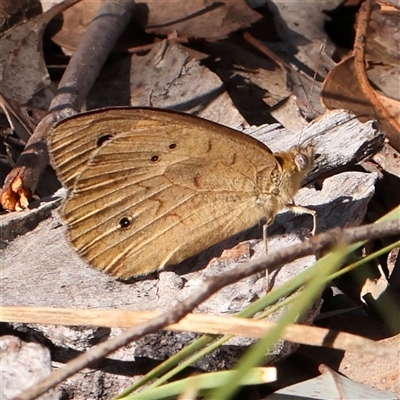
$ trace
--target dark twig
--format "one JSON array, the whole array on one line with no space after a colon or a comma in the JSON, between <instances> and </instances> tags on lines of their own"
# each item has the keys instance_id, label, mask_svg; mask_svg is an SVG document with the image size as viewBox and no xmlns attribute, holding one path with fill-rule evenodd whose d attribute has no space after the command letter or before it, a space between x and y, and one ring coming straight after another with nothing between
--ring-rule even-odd
<instances>
[{"instance_id":1,"label":"dark twig","mask_svg":"<svg viewBox=\"0 0 400 400\"><path fill-rule=\"evenodd\" d=\"M248 32L246 30L243 34L243 37L247 42L258 50L273 61L284 71L294 72L294 68L288 63L286 62L273 51L263 43Z\"/></svg>"},{"instance_id":2,"label":"dark twig","mask_svg":"<svg viewBox=\"0 0 400 400\"><path fill-rule=\"evenodd\" d=\"M274 253L269 254L257 260L239 266L234 269L208 279L194 294L167 312L135 327L127 330L119 336L97 345L85 353L68 362L65 367L53 372L46 378L21 394L13 400L32 400L84 368L91 363L126 345L130 342L150 333L160 330L166 326L177 322L217 291L228 285L259 272L266 270L270 272L289 262L302 257L332 248L337 242L350 244L371 239L400 234L400 220L398 219L352 228L342 229L336 228L316 236L305 242L288 247Z\"/></svg>"},{"instance_id":3,"label":"dark twig","mask_svg":"<svg viewBox=\"0 0 400 400\"><path fill-rule=\"evenodd\" d=\"M60 108L69 107L78 112L81 108L93 84L99 75L101 69L122 32L124 31L131 17L135 3L131 0L118 1L110 0L104 3L91 23L88 27L86 33L72 57L58 87L57 93L50 106L49 112L55 111Z\"/></svg>"}]
</instances>

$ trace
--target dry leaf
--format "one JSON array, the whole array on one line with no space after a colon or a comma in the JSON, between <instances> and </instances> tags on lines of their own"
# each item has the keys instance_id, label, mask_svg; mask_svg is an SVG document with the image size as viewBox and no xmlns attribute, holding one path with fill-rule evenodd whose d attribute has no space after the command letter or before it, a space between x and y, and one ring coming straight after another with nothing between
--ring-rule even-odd
<instances>
[{"instance_id":1,"label":"dry leaf","mask_svg":"<svg viewBox=\"0 0 400 400\"><path fill-rule=\"evenodd\" d=\"M372 11L373 2L364 2L360 9L356 29L356 37L354 45L354 56L348 58L337 66L330 72L325 80L322 93L322 101L328 109L343 107L357 114L377 119L380 127L387 135L391 145L398 151L400 150L400 117L399 112L400 106L399 99L391 99L390 95L399 96L398 89L388 90L388 95L380 93L376 88L389 88L398 87L398 60L400 56L391 38L385 42L386 37L396 35L399 18L399 13L384 17L376 9ZM385 73L366 74L375 65L380 65L380 69L384 68ZM371 76L376 79L371 83ZM367 60L369 68L365 68Z\"/></svg>"},{"instance_id":2,"label":"dry leaf","mask_svg":"<svg viewBox=\"0 0 400 400\"><path fill-rule=\"evenodd\" d=\"M382 62L383 64L398 65L400 56L399 51L399 32L398 27L400 23L400 9L393 9L389 11L386 11L381 9L375 9L372 13L368 28L368 37L366 49L366 58L369 60L374 60Z\"/></svg>"},{"instance_id":3,"label":"dry leaf","mask_svg":"<svg viewBox=\"0 0 400 400\"><path fill-rule=\"evenodd\" d=\"M327 109L338 109L343 108L351 111L357 115L365 116L368 115L374 115L374 109L363 93L356 77L356 72L354 66L354 57L349 57L341 62L333 69L327 75L322 89L321 100Z\"/></svg>"},{"instance_id":4,"label":"dry leaf","mask_svg":"<svg viewBox=\"0 0 400 400\"><path fill-rule=\"evenodd\" d=\"M391 119L383 117L376 107L376 103L373 103L363 89L358 78L354 63L354 57L351 56L340 63L327 74L321 94L321 100L327 109L333 109L344 108L365 119L378 119L380 128L388 135L391 144L396 150L400 151L400 132L397 132L395 119L399 118L397 101L385 98L384 103L391 105L385 110L394 112ZM384 97L375 92L370 87L371 96L380 100ZM385 104L380 101L381 106L385 108Z\"/></svg>"},{"instance_id":5,"label":"dry leaf","mask_svg":"<svg viewBox=\"0 0 400 400\"><path fill-rule=\"evenodd\" d=\"M44 60L42 49L42 33L48 21L44 20L42 13L41 15L32 20L14 27L4 33L0 37L0 46L2 50L0 54L0 75L2 83L2 93L6 98L14 100L21 104L25 104L32 99L32 97L50 84L50 80ZM31 68L33 64L36 68Z\"/></svg>"},{"instance_id":6,"label":"dry leaf","mask_svg":"<svg viewBox=\"0 0 400 400\"><path fill-rule=\"evenodd\" d=\"M381 168L385 170L391 174L396 176L400 179L400 153L387 144L385 144L382 150L373 157L373 159Z\"/></svg>"},{"instance_id":7,"label":"dry leaf","mask_svg":"<svg viewBox=\"0 0 400 400\"><path fill-rule=\"evenodd\" d=\"M3 32L9 29L13 26L25 20L33 17L41 13L42 9L41 4L39 0L2 0L0 3L0 32Z\"/></svg>"},{"instance_id":8,"label":"dry leaf","mask_svg":"<svg viewBox=\"0 0 400 400\"><path fill-rule=\"evenodd\" d=\"M50 85L50 79L44 59L42 45L42 37L44 30L51 19L70 4L78 0L68 0L48 11L37 16L26 22L16 25L7 31L0 35L0 71L1 91L3 96L20 104L25 104L32 100L33 97ZM53 93L49 93L47 103L41 106L47 109Z\"/></svg>"},{"instance_id":9,"label":"dry leaf","mask_svg":"<svg viewBox=\"0 0 400 400\"><path fill-rule=\"evenodd\" d=\"M322 364L319 368L321 375L315 378L295 384L277 391L265 399L276 400L286 397L291 398L301 398L325 400L338 399L367 399L376 400L380 399L385 400L393 400L398 397L393 393L378 390L374 388L351 380L339 374L327 366Z\"/></svg>"},{"instance_id":10,"label":"dry leaf","mask_svg":"<svg viewBox=\"0 0 400 400\"><path fill-rule=\"evenodd\" d=\"M247 125L244 119L238 112L219 77L207 68L203 66L196 60L190 58L188 53L181 45L165 40L155 45L150 53L141 57L134 55L131 62L130 86L131 90L131 106L146 106L163 108L191 113L216 122L229 126Z\"/></svg>"},{"instance_id":11,"label":"dry leaf","mask_svg":"<svg viewBox=\"0 0 400 400\"><path fill-rule=\"evenodd\" d=\"M224 250L219 258L220 259L228 259L235 260L246 259L250 257L251 253L250 245L248 241L244 242L242 242L232 248Z\"/></svg>"},{"instance_id":12,"label":"dry leaf","mask_svg":"<svg viewBox=\"0 0 400 400\"><path fill-rule=\"evenodd\" d=\"M137 3L136 7L134 23L138 28L144 27L146 32L161 35L168 35L175 30L180 37L211 38L222 38L237 30L246 28L261 18L261 15L251 9L244 0L227 0L220 2L209 0L190 1L178 0L163 2L156 0L149 0L142 3ZM84 0L63 13L63 26L52 38L55 43L70 50L75 49L87 27L91 21L102 1Z\"/></svg>"},{"instance_id":13,"label":"dry leaf","mask_svg":"<svg viewBox=\"0 0 400 400\"><path fill-rule=\"evenodd\" d=\"M400 333L398 335L378 341L381 343L392 349L393 353L397 355L397 360L391 361L384 358L380 359L373 356L356 354L351 352L346 351L343 358L340 363L339 372L343 373L349 378L361 383L372 386L380 390L390 391L400 395L400 375L398 361L400 357Z\"/></svg>"},{"instance_id":14,"label":"dry leaf","mask_svg":"<svg viewBox=\"0 0 400 400\"><path fill-rule=\"evenodd\" d=\"M208 43L205 47L210 55L208 59L203 60L204 65L217 73L226 86L231 97L249 123L256 125L261 125L270 119L270 110L290 97L291 93L288 89L288 83L287 72L278 67L274 62L267 58L254 53L231 41L221 41L223 42Z\"/></svg>"}]
</instances>

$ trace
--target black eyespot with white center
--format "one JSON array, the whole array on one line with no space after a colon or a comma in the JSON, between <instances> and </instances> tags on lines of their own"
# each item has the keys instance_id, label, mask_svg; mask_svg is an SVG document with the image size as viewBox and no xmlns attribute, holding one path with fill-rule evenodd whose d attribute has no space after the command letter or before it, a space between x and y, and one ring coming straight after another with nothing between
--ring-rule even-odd
<instances>
[{"instance_id":1,"label":"black eyespot with white center","mask_svg":"<svg viewBox=\"0 0 400 400\"><path fill-rule=\"evenodd\" d=\"M127 229L131 226L132 220L132 218L128 216L124 216L126 217L122 217L119 221L119 227L122 229Z\"/></svg>"},{"instance_id":2,"label":"black eyespot with white center","mask_svg":"<svg viewBox=\"0 0 400 400\"><path fill-rule=\"evenodd\" d=\"M153 163L157 163L160 159L161 158L157 155L152 155L150 158L150 162Z\"/></svg>"}]
</instances>

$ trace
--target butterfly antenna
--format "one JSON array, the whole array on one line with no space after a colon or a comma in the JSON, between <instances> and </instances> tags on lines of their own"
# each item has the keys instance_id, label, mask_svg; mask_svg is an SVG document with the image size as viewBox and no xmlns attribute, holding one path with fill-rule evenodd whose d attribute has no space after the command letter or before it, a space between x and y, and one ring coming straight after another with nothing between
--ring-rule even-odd
<instances>
[{"instance_id":1,"label":"butterfly antenna","mask_svg":"<svg viewBox=\"0 0 400 400\"><path fill-rule=\"evenodd\" d=\"M312 84L309 95L308 99L308 103L311 104L311 99L315 84L318 72L319 65L321 60L321 55L325 48L325 44L322 44L319 51L314 70L313 81L312 79Z\"/></svg>"},{"instance_id":2,"label":"butterfly antenna","mask_svg":"<svg viewBox=\"0 0 400 400\"><path fill-rule=\"evenodd\" d=\"M321 59L321 55L323 51L325 48L325 44L321 44L315 66L314 71L314 73L310 90L309 95L307 100L310 107L311 107L312 95L314 91L315 84L318 73L318 70ZM304 128L303 128L300 133L297 148L299 149L305 147L305 142L309 140L310 138L306 139L302 142L303 131L304 133Z\"/></svg>"}]
</instances>

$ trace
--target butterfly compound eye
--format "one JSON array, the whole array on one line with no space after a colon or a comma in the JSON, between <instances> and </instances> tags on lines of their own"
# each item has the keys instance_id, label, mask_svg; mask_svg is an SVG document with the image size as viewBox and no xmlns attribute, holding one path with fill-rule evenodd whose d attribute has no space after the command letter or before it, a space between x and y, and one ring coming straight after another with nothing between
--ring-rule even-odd
<instances>
[{"instance_id":1,"label":"butterfly compound eye","mask_svg":"<svg viewBox=\"0 0 400 400\"><path fill-rule=\"evenodd\" d=\"M294 160L299 170L301 171L306 169L309 168L310 164L310 160L309 159L306 155L302 154L296 154Z\"/></svg>"}]
</instances>

